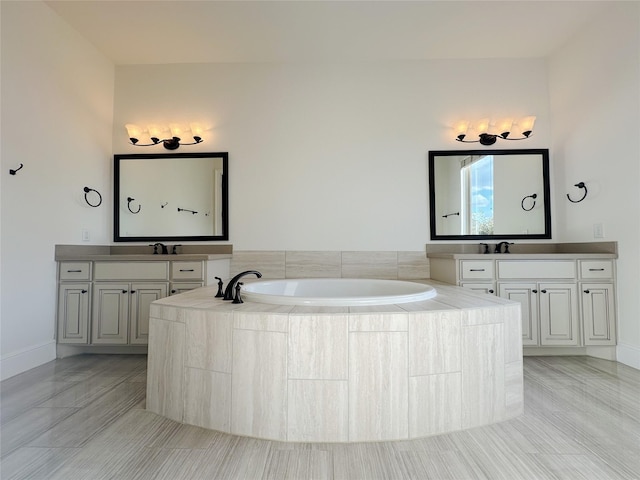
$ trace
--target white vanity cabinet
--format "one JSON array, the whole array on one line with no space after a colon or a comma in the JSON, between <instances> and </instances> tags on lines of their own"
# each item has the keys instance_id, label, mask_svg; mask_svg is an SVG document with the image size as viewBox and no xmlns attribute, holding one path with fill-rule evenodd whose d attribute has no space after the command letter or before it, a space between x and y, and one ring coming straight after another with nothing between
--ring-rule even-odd
<instances>
[{"instance_id":1,"label":"white vanity cabinet","mask_svg":"<svg viewBox=\"0 0 640 480\"><path fill-rule=\"evenodd\" d=\"M541 282L523 283L499 282L499 296L521 302L523 345L536 346L579 346L579 314L577 302L577 288L575 283L557 283Z\"/></svg>"},{"instance_id":2,"label":"white vanity cabinet","mask_svg":"<svg viewBox=\"0 0 640 480\"><path fill-rule=\"evenodd\" d=\"M460 286L484 293L492 294L496 294L496 284L494 278L494 262L489 260L460 260Z\"/></svg>"},{"instance_id":3,"label":"white vanity cabinet","mask_svg":"<svg viewBox=\"0 0 640 480\"><path fill-rule=\"evenodd\" d=\"M583 333L584 345L616 345L616 337L614 271L614 264L611 260L589 261L579 261L580 281L580 302L584 328Z\"/></svg>"},{"instance_id":4,"label":"white vanity cabinet","mask_svg":"<svg viewBox=\"0 0 640 480\"><path fill-rule=\"evenodd\" d=\"M195 261L175 261L171 263L171 281L169 289L169 294L174 295L197 288L204 286L204 279L203 262Z\"/></svg>"},{"instance_id":5,"label":"white vanity cabinet","mask_svg":"<svg viewBox=\"0 0 640 480\"><path fill-rule=\"evenodd\" d=\"M203 286L207 283L207 274L228 277L228 260L178 260L168 259L154 260L58 261L57 343L77 346L126 346L147 345L148 339L150 305L155 300ZM207 272L209 263L212 271Z\"/></svg>"},{"instance_id":6,"label":"white vanity cabinet","mask_svg":"<svg viewBox=\"0 0 640 480\"><path fill-rule=\"evenodd\" d=\"M93 344L127 345L146 344L148 337L149 310L151 302L167 296L168 282L169 262L94 262L94 280L92 318L92 332L91 339Z\"/></svg>"},{"instance_id":7,"label":"white vanity cabinet","mask_svg":"<svg viewBox=\"0 0 640 480\"><path fill-rule=\"evenodd\" d=\"M118 283L96 282L94 286L94 292L92 318L92 344L129 344L136 345L148 343L149 310L152 302L167 296L167 282L155 282L143 283L139 282L125 283Z\"/></svg>"},{"instance_id":8,"label":"white vanity cabinet","mask_svg":"<svg viewBox=\"0 0 640 480\"><path fill-rule=\"evenodd\" d=\"M86 344L88 340L88 334L89 314L91 290L91 262L61 262L58 267L59 288L58 293L58 326L57 331L58 341L71 344Z\"/></svg>"},{"instance_id":9,"label":"white vanity cabinet","mask_svg":"<svg viewBox=\"0 0 640 480\"><path fill-rule=\"evenodd\" d=\"M552 254L520 255L494 255L488 256L467 254L430 255L431 278L478 291L497 294L521 304L523 347L570 347L611 346L616 344L615 289L615 264L611 254L598 259L596 255L556 255Z\"/></svg>"},{"instance_id":10,"label":"white vanity cabinet","mask_svg":"<svg viewBox=\"0 0 640 480\"><path fill-rule=\"evenodd\" d=\"M580 346L579 313L577 300L576 265L575 260L496 260L497 279L500 296L521 302L522 310L523 345L558 346ZM526 292L530 295L528 299L524 298Z\"/></svg>"}]
</instances>

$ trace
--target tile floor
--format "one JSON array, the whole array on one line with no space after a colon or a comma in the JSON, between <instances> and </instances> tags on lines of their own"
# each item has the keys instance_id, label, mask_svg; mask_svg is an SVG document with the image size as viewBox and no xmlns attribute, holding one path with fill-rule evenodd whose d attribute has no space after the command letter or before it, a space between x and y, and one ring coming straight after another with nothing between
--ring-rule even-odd
<instances>
[{"instance_id":1,"label":"tile floor","mask_svg":"<svg viewBox=\"0 0 640 480\"><path fill-rule=\"evenodd\" d=\"M1 480L24 479L94 480L165 479L170 480L239 479L338 479L353 480L376 479L412 479L445 480L484 479L527 480L566 479L571 480L640 479L640 371L612 362L586 357L525 357L525 413L521 417L500 424L411 441L345 444L284 443L244 438L176 423L145 411L146 356L131 355L87 355L57 360L0 383L1 444L0 473Z\"/></svg>"}]
</instances>

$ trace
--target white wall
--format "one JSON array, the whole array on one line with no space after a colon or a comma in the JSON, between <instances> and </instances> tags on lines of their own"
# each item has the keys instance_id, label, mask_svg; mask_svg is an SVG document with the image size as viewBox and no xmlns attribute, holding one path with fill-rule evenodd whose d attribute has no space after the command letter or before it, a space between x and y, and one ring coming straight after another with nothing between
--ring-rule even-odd
<instances>
[{"instance_id":1,"label":"white wall","mask_svg":"<svg viewBox=\"0 0 640 480\"><path fill-rule=\"evenodd\" d=\"M440 235L456 235L462 233L462 222L463 210L462 206L460 173L461 167L461 162L465 156L435 157L434 164L435 173L434 176L434 184L437 185L435 197L436 213L435 231ZM449 215L454 213L458 213L458 215Z\"/></svg>"},{"instance_id":2,"label":"white wall","mask_svg":"<svg viewBox=\"0 0 640 480\"><path fill-rule=\"evenodd\" d=\"M640 300L635 290L638 284L640 227L638 190L640 147L638 143L638 3L618 5L609 18L600 18L547 63L541 59L430 61L347 64L249 64L125 66L115 68L41 2L1 2L2 24L1 249L2 378L54 357L55 284L54 244L81 242L81 229L89 228L92 244L111 242L111 158L114 153L149 153L162 147L137 148L128 144L124 123L144 124L194 120L211 125L202 145L182 148L192 151L230 151L230 241L236 249L363 250L422 250L428 239L427 150L461 148L449 127L456 119L537 114L535 134L519 148L549 148L553 117L552 208L555 241L590 241L595 220L605 224L606 239L620 241L620 350L630 364L640 357ZM564 196L578 180L588 182L591 196L583 204L569 205ZM105 200L96 210L83 203L83 185L99 189ZM14 177L6 173L22 162L26 166Z\"/></svg>"},{"instance_id":3,"label":"white wall","mask_svg":"<svg viewBox=\"0 0 640 480\"><path fill-rule=\"evenodd\" d=\"M619 2L609 12L587 27L567 45L549 59L549 75L553 140L552 156L555 168L557 241L594 241L592 224L603 223L606 240L617 240L619 244L618 279L619 360L640 369L640 298L638 294L640 265L640 101L640 4L636 2ZM572 185L581 181L586 182L589 194L583 202L574 205L566 199L567 192L576 200L582 193Z\"/></svg>"},{"instance_id":4,"label":"white wall","mask_svg":"<svg viewBox=\"0 0 640 480\"><path fill-rule=\"evenodd\" d=\"M2 219L1 244L1 377L5 378L55 358L54 328L55 324L56 284L54 244L81 243L81 229L88 228L92 243L104 244L110 242L111 202L111 177L110 168L114 73L114 66L41 2L3 2L1 6L2 73L1 96L1 213ZM99 190L104 199L101 208L91 208L84 201L84 185ZM8 174L9 169L15 169L21 162L25 167L14 176Z\"/></svg>"},{"instance_id":5,"label":"white wall","mask_svg":"<svg viewBox=\"0 0 640 480\"><path fill-rule=\"evenodd\" d=\"M495 155L494 160L494 219L496 232L539 233L544 233L544 205L543 174L542 163L539 156L506 156ZM534 206L534 200L530 198L522 202L523 198L534 193L538 195Z\"/></svg>"},{"instance_id":6,"label":"white wall","mask_svg":"<svg viewBox=\"0 0 640 480\"><path fill-rule=\"evenodd\" d=\"M143 236L157 237L174 235L209 236L214 234L215 216L221 217L214 208L215 193L215 170L223 168L222 158L182 158L177 161L173 159L128 159L120 161L120 200L119 217L120 235L128 237ZM179 208L196 211L197 213L178 211ZM129 206L128 198L135 198Z\"/></svg>"},{"instance_id":7,"label":"white wall","mask_svg":"<svg viewBox=\"0 0 640 480\"><path fill-rule=\"evenodd\" d=\"M198 121L212 126L201 145L180 148L190 151L228 151L230 176L230 241L237 250L423 250L428 237L427 151L431 149L460 149L450 126L460 118L477 119L488 115L520 117L531 113L538 116L535 135L521 147L544 148L550 143L546 65L542 59L492 60L299 64L230 64L144 65L116 67L116 93L114 115L114 153L162 151L162 146L140 148L129 145L124 125ZM511 143L501 148L514 148Z\"/></svg>"}]
</instances>

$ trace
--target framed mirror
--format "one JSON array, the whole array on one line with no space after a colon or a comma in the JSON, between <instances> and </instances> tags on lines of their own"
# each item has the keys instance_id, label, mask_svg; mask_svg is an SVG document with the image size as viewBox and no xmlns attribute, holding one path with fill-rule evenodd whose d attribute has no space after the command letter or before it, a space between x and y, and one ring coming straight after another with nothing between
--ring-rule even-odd
<instances>
[{"instance_id":1,"label":"framed mirror","mask_svg":"<svg viewBox=\"0 0 640 480\"><path fill-rule=\"evenodd\" d=\"M208 153L124 154L114 156L114 242L201 241L228 240L228 177L228 152Z\"/></svg>"},{"instance_id":2,"label":"framed mirror","mask_svg":"<svg viewBox=\"0 0 640 480\"><path fill-rule=\"evenodd\" d=\"M549 149L521 149L517 150L477 150L429 151L429 177L430 231L432 240L547 239L551 238L550 192L549 177Z\"/></svg>"}]
</instances>

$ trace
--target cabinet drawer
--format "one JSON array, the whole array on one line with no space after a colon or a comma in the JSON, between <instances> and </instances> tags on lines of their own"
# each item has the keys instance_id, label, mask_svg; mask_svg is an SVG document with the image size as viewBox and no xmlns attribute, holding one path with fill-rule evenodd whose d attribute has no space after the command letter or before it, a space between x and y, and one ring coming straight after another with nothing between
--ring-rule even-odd
<instances>
[{"instance_id":1,"label":"cabinet drawer","mask_svg":"<svg viewBox=\"0 0 640 480\"><path fill-rule=\"evenodd\" d=\"M192 280L190 279L201 280L203 277L203 269L202 262L195 261L189 262L180 262L173 261L171 264L171 278L174 280Z\"/></svg>"},{"instance_id":2,"label":"cabinet drawer","mask_svg":"<svg viewBox=\"0 0 640 480\"><path fill-rule=\"evenodd\" d=\"M460 284L460 286L474 291L483 293L496 295L496 288L494 284L490 282L479 282L475 283L465 282Z\"/></svg>"},{"instance_id":3,"label":"cabinet drawer","mask_svg":"<svg viewBox=\"0 0 640 480\"><path fill-rule=\"evenodd\" d=\"M182 293L199 288L203 286L203 282L184 282L182 283L171 283L169 293L170 295L174 295Z\"/></svg>"},{"instance_id":4,"label":"cabinet drawer","mask_svg":"<svg viewBox=\"0 0 640 480\"><path fill-rule=\"evenodd\" d=\"M91 269L90 268L90 262L60 262L60 270L59 272L60 280L90 280Z\"/></svg>"},{"instance_id":5,"label":"cabinet drawer","mask_svg":"<svg viewBox=\"0 0 640 480\"><path fill-rule=\"evenodd\" d=\"M613 278L613 262L610 260L587 260L583 261L580 261L580 274L582 279L592 279Z\"/></svg>"},{"instance_id":6,"label":"cabinet drawer","mask_svg":"<svg viewBox=\"0 0 640 480\"><path fill-rule=\"evenodd\" d=\"M498 278L503 279L572 279L576 277L575 261L571 260L561 261L557 260L551 261L530 261L526 260L522 261L514 260L497 260Z\"/></svg>"},{"instance_id":7,"label":"cabinet drawer","mask_svg":"<svg viewBox=\"0 0 640 480\"><path fill-rule=\"evenodd\" d=\"M493 279L494 273L494 265L492 260L463 260L460 262L461 274L461 278L464 280L475 279L473 280L482 279L489 280Z\"/></svg>"},{"instance_id":8,"label":"cabinet drawer","mask_svg":"<svg viewBox=\"0 0 640 480\"><path fill-rule=\"evenodd\" d=\"M94 280L116 280L120 281L135 280L168 280L168 262L96 262L94 266Z\"/></svg>"}]
</instances>

